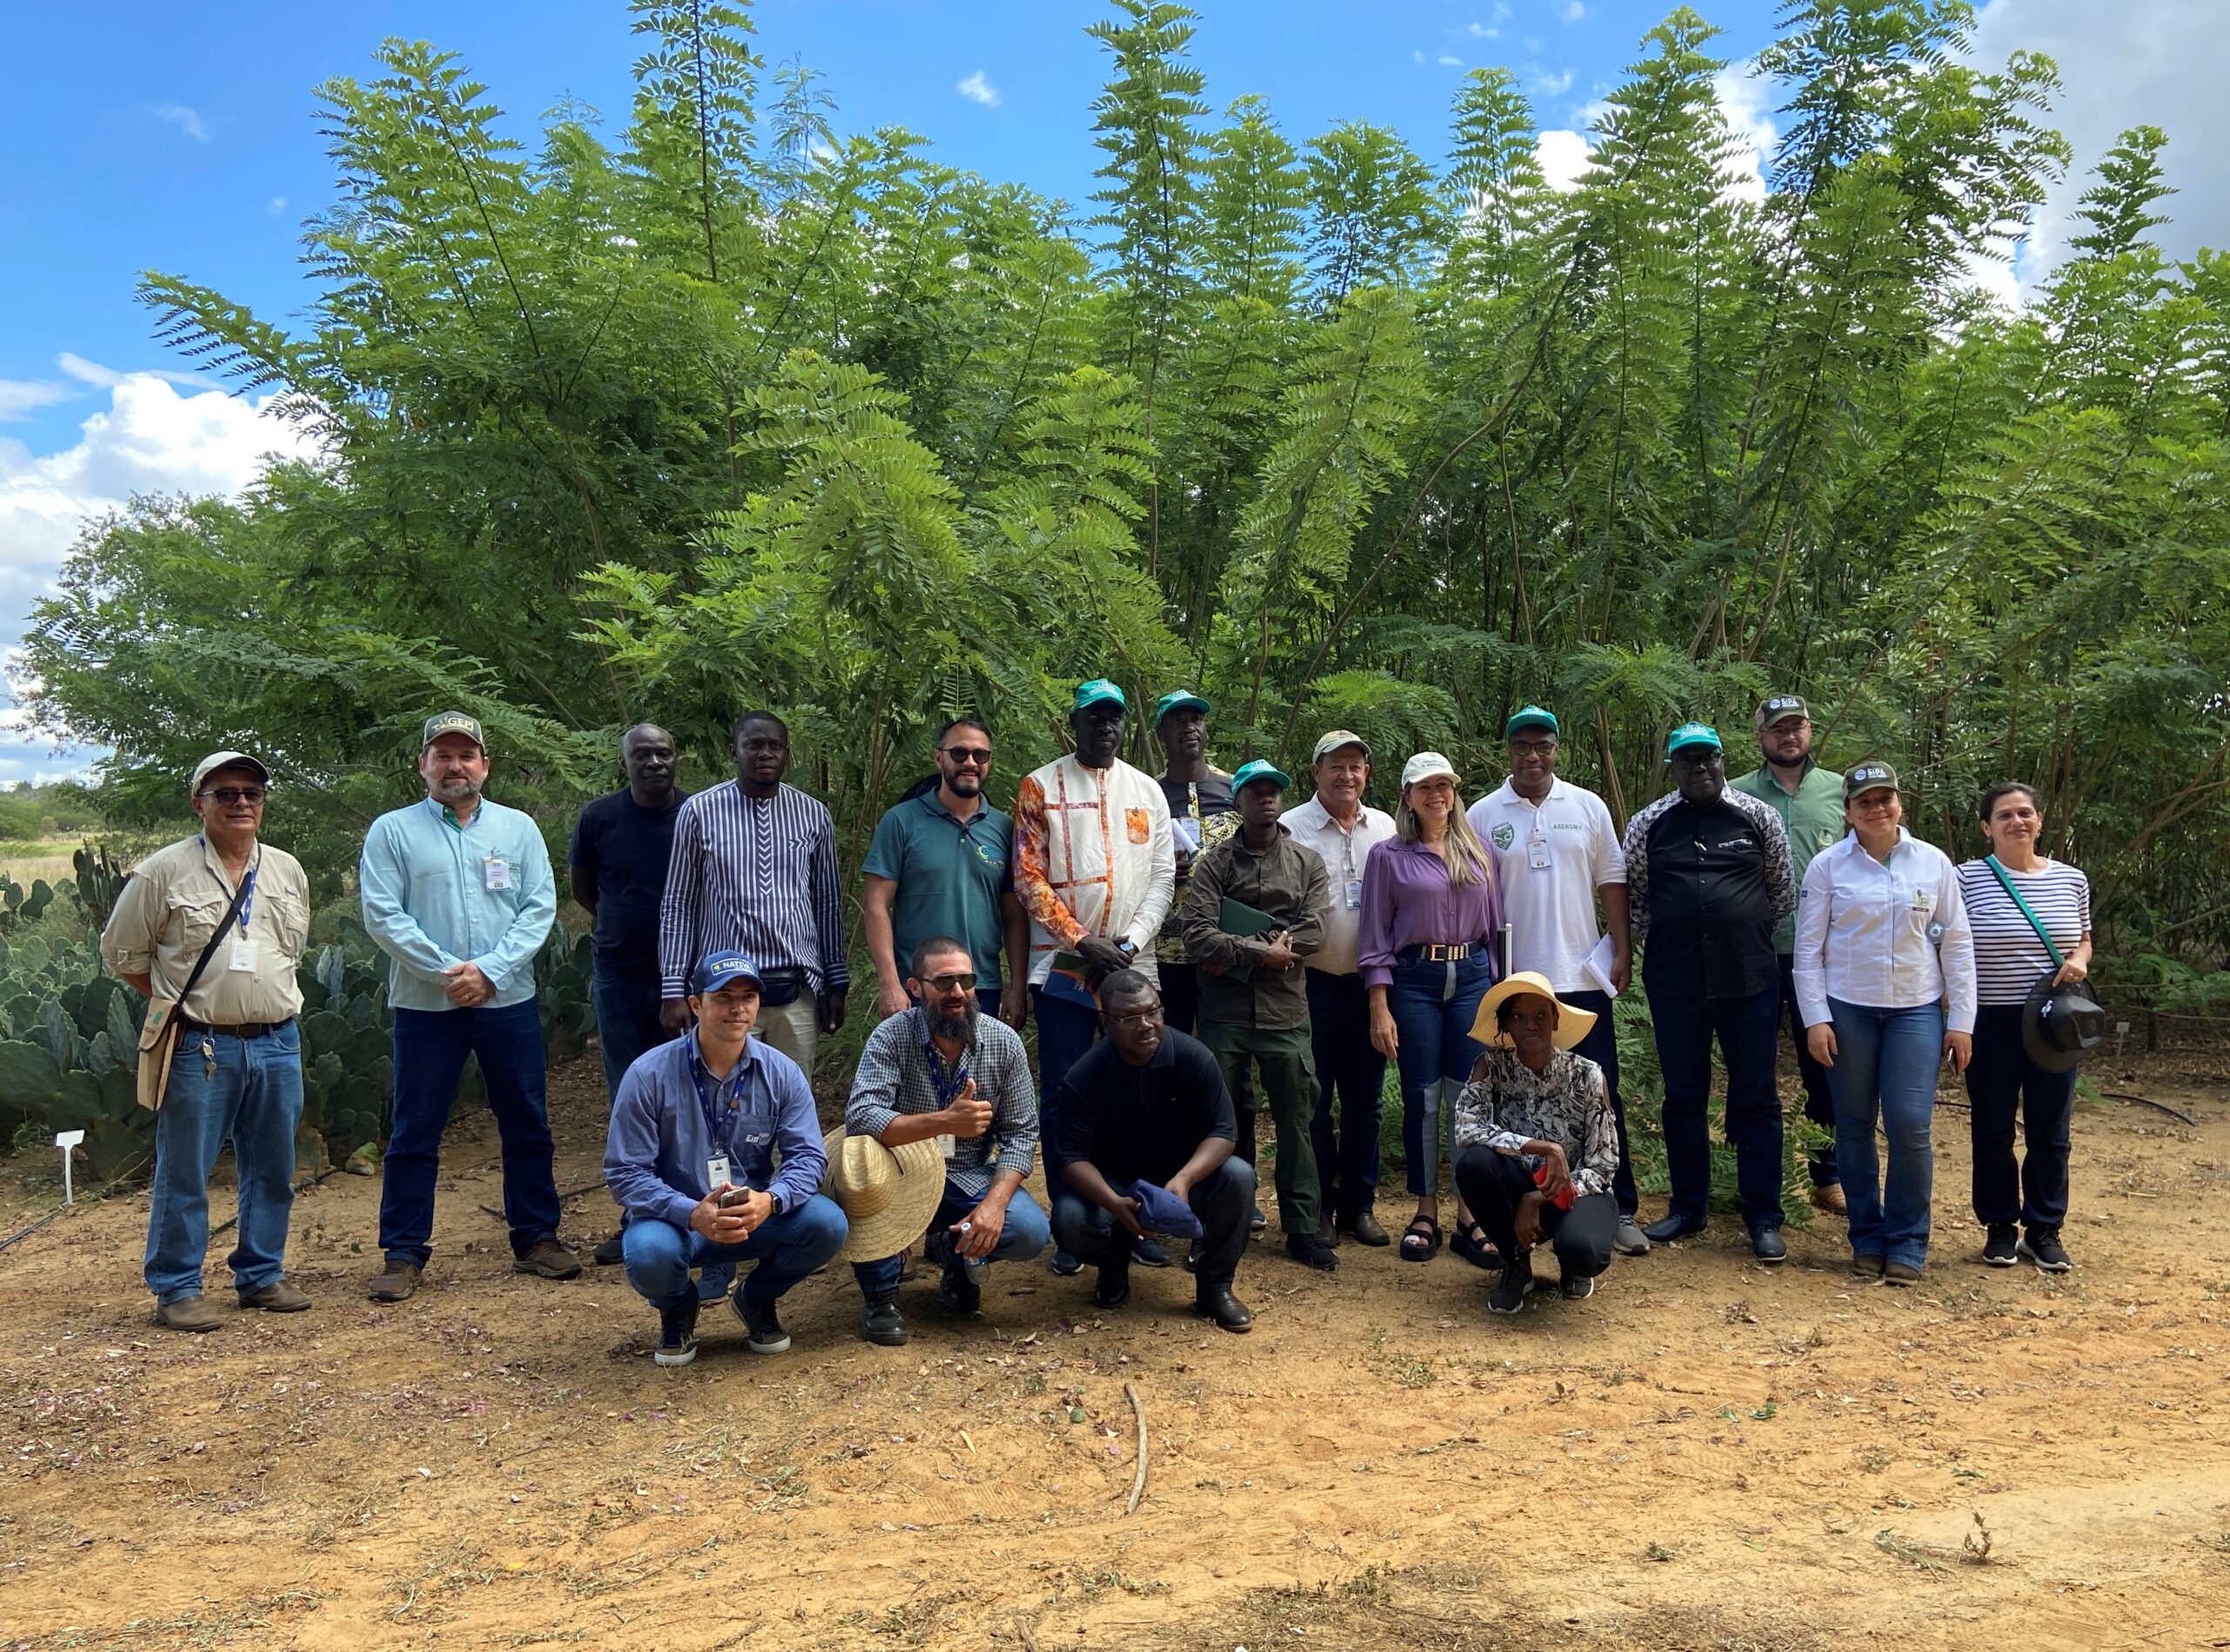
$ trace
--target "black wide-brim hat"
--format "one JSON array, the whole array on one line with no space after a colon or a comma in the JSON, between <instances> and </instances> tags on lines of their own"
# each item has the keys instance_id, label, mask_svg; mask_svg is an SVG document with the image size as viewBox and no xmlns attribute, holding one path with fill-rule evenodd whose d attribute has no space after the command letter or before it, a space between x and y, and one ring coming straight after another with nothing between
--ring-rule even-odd
<instances>
[{"instance_id":1,"label":"black wide-brim hat","mask_svg":"<svg viewBox=\"0 0 2230 1652\"><path fill-rule=\"evenodd\" d=\"M2085 1054L2102 1042L2106 1014L2081 982L2054 986L2051 975L2046 974L2031 990L2023 1009L2022 1037L2026 1057L2037 1067L2051 1073L2064 1073L2076 1068Z\"/></svg>"}]
</instances>

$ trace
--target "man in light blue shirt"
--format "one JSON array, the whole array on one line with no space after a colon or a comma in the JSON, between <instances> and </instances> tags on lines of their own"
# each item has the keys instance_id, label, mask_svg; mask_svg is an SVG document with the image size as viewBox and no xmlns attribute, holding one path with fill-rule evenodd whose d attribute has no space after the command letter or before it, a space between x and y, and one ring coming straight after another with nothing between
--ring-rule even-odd
<instances>
[{"instance_id":1,"label":"man in light blue shirt","mask_svg":"<svg viewBox=\"0 0 2230 1652\"><path fill-rule=\"evenodd\" d=\"M389 996L394 1016L394 1102L382 1202L381 1241L386 1264L368 1289L374 1301L399 1302L413 1293L428 1260L440 1143L468 1055L476 1056L501 1138L505 1209L516 1271L564 1280L580 1273L578 1259L556 1238L560 1217L546 1105L544 1050L532 963L555 919L555 883L545 845L532 817L482 797L490 765L479 722L451 711L426 721L418 765L429 795L419 803L381 815L370 826L360 862L359 880L366 929L391 961Z\"/></svg>"},{"instance_id":2,"label":"man in light blue shirt","mask_svg":"<svg viewBox=\"0 0 2230 1652\"><path fill-rule=\"evenodd\" d=\"M821 1188L828 1160L809 1082L794 1060L752 1035L761 997L759 969L744 954L728 949L708 954L694 968L686 1003L693 1025L682 1038L654 1047L630 1066L613 1103L603 1166L606 1184L629 1215L623 1234L625 1271L631 1286L660 1311L662 1335L653 1359L660 1366L684 1366L695 1358L699 1295L690 1270L758 1262L731 1299L753 1353L779 1354L790 1345L775 1309L781 1295L839 1253L849 1233L844 1212Z\"/></svg>"}]
</instances>

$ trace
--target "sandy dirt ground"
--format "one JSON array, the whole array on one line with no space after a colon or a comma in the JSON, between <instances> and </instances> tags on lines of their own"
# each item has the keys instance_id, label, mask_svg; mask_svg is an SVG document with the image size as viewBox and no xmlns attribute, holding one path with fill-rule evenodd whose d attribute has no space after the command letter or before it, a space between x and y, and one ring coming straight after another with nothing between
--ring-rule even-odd
<instances>
[{"instance_id":1,"label":"sandy dirt ground","mask_svg":"<svg viewBox=\"0 0 2230 1652\"><path fill-rule=\"evenodd\" d=\"M1856 1285L1827 1217L1771 1272L1752 1263L1731 1217L1700 1239L1615 1264L1594 1298L1487 1320L1483 1276L1448 1254L1421 1268L1348 1244L1337 1277L1316 1277L1258 1244L1238 1281L1260 1322L1242 1338L1191 1318L1186 1275L1139 1271L1128 1308L1096 1318L1085 1286L1035 1267L994 1269L983 1313L957 1324L939 1315L928 1280L907 1287L910 1347L863 1345L848 1271L809 1279L785 1305L794 1351L755 1359L725 1309L707 1312L700 1359L679 1372L652 1366L655 1321L612 1268L561 1285L512 1276L500 1222L495 1136L484 1114L450 1130L429 1287L399 1308L368 1303L379 1184L338 1175L299 1198L289 1271L318 1301L298 1317L238 1316L200 1338L154 1331L137 1271L146 1196L111 1197L0 1253L0 1648L517 1648L538 1646L1066 1648L1983 1648L2230 1647L2230 1090L2220 1061L2159 1059L2102 1076L2191 1112L2196 1129L2141 1105L2078 1109L2072 1277L1983 1270L1968 1211L1965 1113L1939 1112L1936 1255L1919 1290ZM592 1060L554 1075L561 1189L596 1180L601 1090ZM19 1164L0 1190L0 1234L54 1202ZM1137 1448L1126 1383L1143 1399L1151 1443L1144 1504L1124 1519ZM567 1200L567 1237L589 1244L612 1225L601 1190Z\"/></svg>"}]
</instances>

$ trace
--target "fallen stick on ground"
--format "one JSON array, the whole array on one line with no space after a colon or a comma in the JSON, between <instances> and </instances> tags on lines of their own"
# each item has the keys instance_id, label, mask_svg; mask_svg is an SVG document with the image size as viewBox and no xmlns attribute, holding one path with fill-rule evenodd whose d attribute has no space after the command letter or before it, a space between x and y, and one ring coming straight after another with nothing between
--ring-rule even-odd
<instances>
[{"instance_id":1,"label":"fallen stick on ground","mask_svg":"<svg viewBox=\"0 0 2230 1652\"><path fill-rule=\"evenodd\" d=\"M2199 1123L2195 1117L2179 1109L2137 1093L2110 1090L2102 1090L2100 1094L2108 1098L2140 1103L2158 1109L2179 1120L2187 1125L2196 1128Z\"/></svg>"},{"instance_id":2,"label":"fallen stick on ground","mask_svg":"<svg viewBox=\"0 0 2230 1652\"><path fill-rule=\"evenodd\" d=\"M1134 1386L1126 1380L1122 1390L1133 1408L1137 1424L1137 1464L1134 1481L1125 1512L1126 1516L1135 1512L1145 1489L1147 1472L1147 1435L1145 1409Z\"/></svg>"}]
</instances>

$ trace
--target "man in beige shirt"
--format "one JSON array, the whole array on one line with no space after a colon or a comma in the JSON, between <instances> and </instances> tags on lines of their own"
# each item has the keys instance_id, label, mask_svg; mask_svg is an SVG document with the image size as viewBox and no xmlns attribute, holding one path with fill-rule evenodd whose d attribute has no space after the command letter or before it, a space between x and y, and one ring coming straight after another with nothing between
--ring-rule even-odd
<instances>
[{"instance_id":1,"label":"man in beige shirt","mask_svg":"<svg viewBox=\"0 0 2230 1652\"><path fill-rule=\"evenodd\" d=\"M203 829L148 856L126 880L99 942L111 971L146 996L177 995L208 949L209 963L178 1007L179 1043L156 1122L156 1166L144 1278L157 1300L156 1323L177 1331L217 1330L224 1317L202 1297L202 1267L208 1240L206 1183L221 1149L230 1140L238 1175L238 1241L228 1259L241 1307L283 1313L308 1308L311 1300L282 1276L293 1193L294 1144L302 1106L296 973L307 944L310 908L307 880L298 860L258 841L269 775L264 764L244 752L217 752L195 766L189 791Z\"/></svg>"}]
</instances>

